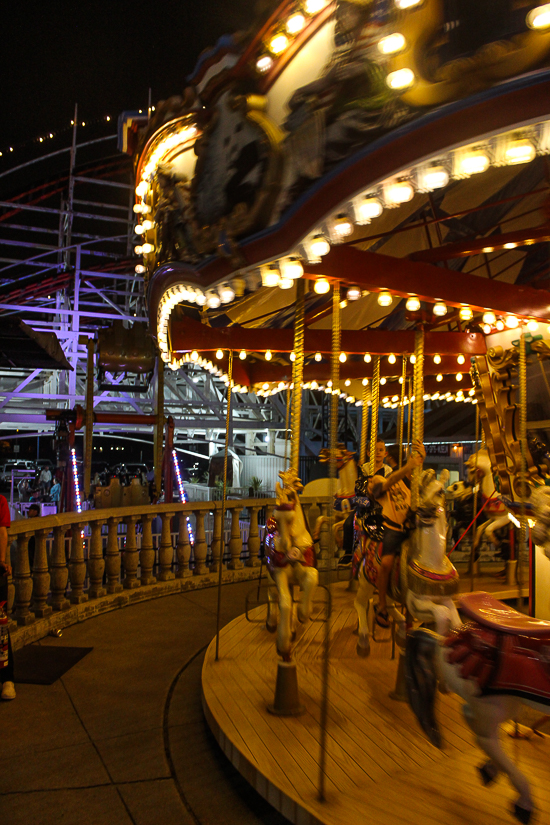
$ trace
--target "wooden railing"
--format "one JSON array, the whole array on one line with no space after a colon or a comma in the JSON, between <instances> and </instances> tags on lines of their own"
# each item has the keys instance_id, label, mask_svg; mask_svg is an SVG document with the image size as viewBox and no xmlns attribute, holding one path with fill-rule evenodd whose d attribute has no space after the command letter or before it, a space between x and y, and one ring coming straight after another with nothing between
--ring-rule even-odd
<instances>
[{"instance_id":1,"label":"wooden railing","mask_svg":"<svg viewBox=\"0 0 550 825\"><path fill-rule=\"evenodd\" d=\"M275 506L275 499L227 500L224 519L220 501L163 504L73 512L13 522L9 530L9 559L14 571L8 582L8 614L21 627L83 603L160 583L202 576L208 579L204 584L213 584L210 574L219 572L220 559L225 569L234 571L247 567L259 567L262 561L264 524ZM320 500L302 499L304 510L312 525L317 515L329 515L330 498ZM318 556L322 563L328 563L330 552L329 527L325 523L320 535ZM34 536L34 554L29 559L29 541ZM190 542L187 523L191 525L194 541ZM174 534L171 527L177 520L177 530Z\"/></svg>"}]
</instances>

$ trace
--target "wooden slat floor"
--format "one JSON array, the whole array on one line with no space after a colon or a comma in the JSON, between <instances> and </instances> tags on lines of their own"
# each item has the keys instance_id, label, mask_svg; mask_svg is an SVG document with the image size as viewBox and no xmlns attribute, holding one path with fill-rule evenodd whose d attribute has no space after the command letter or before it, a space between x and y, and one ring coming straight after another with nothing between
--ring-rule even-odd
<instances>
[{"instance_id":1,"label":"wooden slat floor","mask_svg":"<svg viewBox=\"0 0 550 825\"><path fill-rule=\"evenodd\" d=\"M203 705L208 722L227 756L244 776L272 805L297 825L319 822L334 825L371 822L377 825L478 825L509 825L515 821L510 812L516 793L504 777L488 789L479 782L475 768L484 759L462 717L460 701L456 696L438 696L438 713L445 743L442 752L427 742L407 704L390 699L388 694L395 684L397 660L391 661L390 632L379 630L369 659L357 658L353 599L344 582L333 585L330 645L329 710L325 783L326 801L319 801L320 714L324 624L315 620L300 629L295 649L301 700L306 709L302 717L277 717L268 713L265 706L273 701L277 664L274 636L265 631L265 606L250 611L251 623L243 615L226 626L220 634L220 660L215 662L215 641L207 650L202 673ZM537 810L531 823L547 823L550 810L550 739L535 737L528 742L503 736L505 748L530 779Z\"/></svg>"}]
</instances>

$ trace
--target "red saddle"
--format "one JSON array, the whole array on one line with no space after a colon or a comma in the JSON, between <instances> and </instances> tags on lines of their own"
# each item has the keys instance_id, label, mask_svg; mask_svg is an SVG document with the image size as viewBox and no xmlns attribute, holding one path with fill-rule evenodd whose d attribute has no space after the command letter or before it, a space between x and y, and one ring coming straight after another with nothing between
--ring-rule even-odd
<instances>
[{"instance_id":1,"label":"red saddle","mask_svg":"<svg viewBox=\"0 0 550 825\"><path fill-rule=\"evenodd\" d=\"M477 592L461 596L460 608L470 621L448 635L443 643L448 649L446 656L448 662L459 665L462 678L475 680L483 694L496 693L510 693L550 705L550 623L526 616L497 600L488 593Z\"/></svg>"}]
</instances>

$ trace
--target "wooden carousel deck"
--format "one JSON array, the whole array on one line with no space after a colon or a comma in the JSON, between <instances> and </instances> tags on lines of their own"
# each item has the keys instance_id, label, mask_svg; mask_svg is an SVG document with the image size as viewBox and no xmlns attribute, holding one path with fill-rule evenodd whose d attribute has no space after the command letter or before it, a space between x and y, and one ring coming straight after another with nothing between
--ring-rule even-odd
<instances>
[{"instance_id":1,"label":"wooden carousel deck","mask_svg":"<svg viewBox=\"0 0 550 825\"><path fill-rule=\"evenodd\" d=\"M443 752L432 746L422 734L408 704L390 699L388 694L395 684L397 660L391 660L390 631L379 631L369 659L360 659L355 652L353 595L347 592L345 581L332 586L333 611L331 619L329 717L327 732L326 801L321 802L318 795L321 686L324 628L322 621L312 621L300 631L295 650L301 699L306 711L301 717L276 717L267 712L266 705L273 701L277 662L274 637L265 630L265 606L256 607L249 613L252 623L243 615L221 630L219 662L215 662L215 640L208 648L202 672L203 704L208 723L226 755L256 790L293 823L339 825L370 822L380 825L478 825L508 825L515 820L509 810L516 794L504 777L489 789L480 785L475 768L483 760L463 719L457 696L438 696L438 713L445 742ZM531 781L537 810L532 822L547 822L550 809L550 738L533 737L529 742L505 737L505 747Z\"/></svg>"}]
</instances>

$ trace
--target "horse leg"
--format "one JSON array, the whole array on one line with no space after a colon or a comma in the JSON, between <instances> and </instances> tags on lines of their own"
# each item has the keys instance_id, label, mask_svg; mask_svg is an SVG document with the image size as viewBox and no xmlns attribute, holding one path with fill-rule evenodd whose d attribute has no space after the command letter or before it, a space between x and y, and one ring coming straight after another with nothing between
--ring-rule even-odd
<instances>
[{"instance_id":1,"label":"horse leg","mask_svg":"<svg viewBox=\"0 0 550 825\"><path fill-rule=\"evenodd\" d=\"M506 773L511 783L518 792L519 796L514 806L514 814L519 821L528 824L534 807L528 780L504 751L498 736L500 725L513 716L518 703L513 697L501 696L493 696L480 699L470 699L465 714L468 723L475 735L477 744L486 754L489 758L489 762L480 767L482 778L488 777L493 780L497 777L499 771Z\"/></svg>"},{"instance_id":2,"label":"horse leg","mask_svg":"<svg viewBox=\"0 0 550 825\"><path fill-rule=\"evenodd\" d=\"M297 611L297 615L299 622L304 623L309 619L311 613L313 596L318 583L318 571L316 568L303 566L298 564L295 568L294 573L296 579L300 587L301 592L301 596Z\"/></svg>"},{"instance_id":3,"label":"horse leg","mask_svg":"<svg viewBox=\"0 0 550 825\"><path fill-rule=\"evenodd\" d=\"M279 596L279 621L277 627L277 652L282 656L284 661L290 661L292 595L289 583L289 578L292 572L290 566L285 568L281 568L275 572L274 577Z\"/></svg>"},{"instance_id":4,"label":"horse leg","mask_svg":"<svg viewBox=\"0 0 550 825\"><path fill-rule=\"evenodd\" d=\"M270 573L268 573L267 602L267 606L266 629L271 633L275 633L277 628L277 601L275 597L273 588L277 586Z\"/></svg>"},{"instance_id":5,"label":"horse leg","mask_svg":"<svg viewBox=\"0 0 550 825\"><path fill-rule=\"evenodd\" d=\"M370 653L370 637L367 612L369 604L369 598L372 592L372 587L366 578L361 568L359 575L359 580L358 588L354 604L358 617L359 626L358 630L359 634L356 649L358 656L367 657Z\"/></svg>"}]
</instances>

